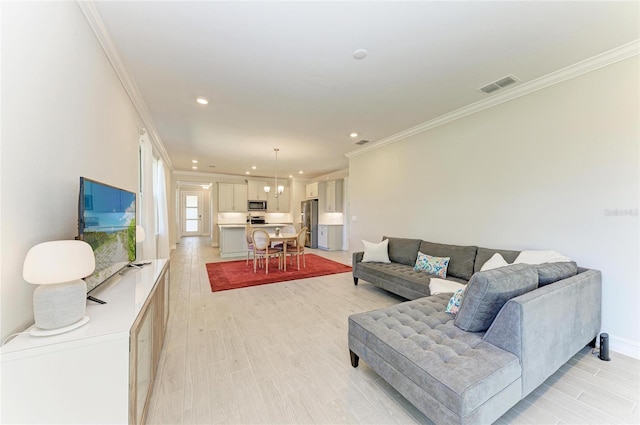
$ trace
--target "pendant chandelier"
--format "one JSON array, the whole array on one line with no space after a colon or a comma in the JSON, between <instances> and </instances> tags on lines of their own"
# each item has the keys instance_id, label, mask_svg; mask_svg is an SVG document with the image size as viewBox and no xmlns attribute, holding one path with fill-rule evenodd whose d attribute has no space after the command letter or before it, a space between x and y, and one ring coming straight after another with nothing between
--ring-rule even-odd
<instances>
[{"instance_id":1,"label":"pendant chandelier","mask_svg":"<svg viewBox=\"0 0 640 425\"><path fill-rule=\"evenodd\" d=\"M274 148L276 165L275 177L274 182L274 186L276 189L275 193L275 197L277 198L284 193L284 186L282 185L278 185L278 156L279 148ZM268 184L264 186L264 192L269 193L271 189L271 188Z\"/></svg>"}]
</instances>

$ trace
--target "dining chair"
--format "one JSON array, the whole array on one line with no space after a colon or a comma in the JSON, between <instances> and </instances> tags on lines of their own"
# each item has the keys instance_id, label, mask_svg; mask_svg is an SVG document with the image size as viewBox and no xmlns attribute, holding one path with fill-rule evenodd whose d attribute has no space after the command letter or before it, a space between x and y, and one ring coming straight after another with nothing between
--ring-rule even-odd
<instances>
[{"instance_id":1,"label":"dining chair","mask_svg":"<svg viewBox=\"0 0 640 425\"><path fill-rule=\"evenodd\" d=\"M245 234L247 245L247 258L246 263L248 266L249 257L250 259L250 254L252 254L254 250L253 240L252 237L253 227L249 224L248 223L245 227Z\"/></svg>"},{"instance_id":2,"label":"dining chair","mask_svg":"<svg viewBox=\"0 0 640 425\"><path fill-rule=\"evenodd\" d=\"M262 229L254 229L252 233L254 261L254 273L256 273L256 260L261 257L265 259L265 266L266 274L268 274L270 258L277 257L278 259L278 267L281 268L282 251L282 247L271 247L270 237L266 231Z\"/></svg>"},{"instance_id":3,"label":"dining chair","mask_svg":"<svg viewBox=\"0 0 640 425\"><path fill-rule=\"evenodd\" d=\"M294 226L292 225L286 225L282 227L281 232L285 234L296 233L297 233ZM282 248L283 246L283 242L275 242L271 244L275 247L279 247ZM287 243L290 244L290 242Z\"/></svg>"},{"instance_id":4,"label":"dining chair","mask_svg":"<svg viewBox=\"0 0 640 425\"><path fill-rule=\"evenodd\" d=\"M305 251L304 252L306 238L306 234L308 229L307 227L303 227L297 234L296 240L292 243L288 243L287 248L287 255L292 257L295 255L297 258L297 267L300 271L300 257L302 254L303 263L303 267L306 268L306 263L304 255Z\"/></svg>"}]
</instances>

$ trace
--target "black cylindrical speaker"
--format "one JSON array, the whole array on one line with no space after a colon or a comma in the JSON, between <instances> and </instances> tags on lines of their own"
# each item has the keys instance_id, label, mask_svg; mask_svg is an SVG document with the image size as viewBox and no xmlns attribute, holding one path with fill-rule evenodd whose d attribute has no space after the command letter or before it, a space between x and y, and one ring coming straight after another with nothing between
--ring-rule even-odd
<instances>
[{"instance_id":1,"label":"black cylindrical speaker","mask_svg":"<svg viewBox=\"0 0 640 425\"><path fill-rule=\"evenodd\" d=\"M609 356L609 337L607 333L602 333L600 336L600 353L599 358L604 361L609 361L611 360Z\"/></svg>"}]
</instances>

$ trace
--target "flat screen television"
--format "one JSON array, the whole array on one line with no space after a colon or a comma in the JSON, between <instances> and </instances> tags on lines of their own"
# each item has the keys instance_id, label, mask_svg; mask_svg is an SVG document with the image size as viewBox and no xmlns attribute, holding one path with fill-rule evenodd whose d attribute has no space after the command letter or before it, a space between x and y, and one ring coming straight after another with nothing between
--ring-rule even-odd
<instances>
[{"instance_id":1,"label":"flat screen television","mask_svg":"<svg viewBox=\"0 0 640 425\"><path fill-rule=\"evenodd\" d=\"M79 212L79 239L88 243L92 248L95 254L96 266L94 273L85 279L88 293L97 287L136 259L136 194L132 192L92 180L84 177L80 177Z\"/></svg>"}]
</instances>

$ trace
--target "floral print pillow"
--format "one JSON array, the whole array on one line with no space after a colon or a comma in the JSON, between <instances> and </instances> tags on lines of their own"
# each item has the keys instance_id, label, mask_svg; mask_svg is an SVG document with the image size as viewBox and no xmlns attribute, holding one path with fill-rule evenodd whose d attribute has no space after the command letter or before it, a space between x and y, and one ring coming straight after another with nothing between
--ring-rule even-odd
<instances>
[{"instance_id":1,"label":"floral print pillow","mask_svg":"<svg viewBox=\"0 0 640 425\"><path fill-rule=\"evenodd\" d=\"M434 275L442 278L446 278L447 268L451 257L436 257L425 254L419 251L414 268L415 271L421 271L431 275Z\"/></svg>"},{"instance_id":2,"label":"floral print pillow","mask_svg":"<svg viewBox=\"0 0 640 425\"><path fill-rule=\"evenodd\" d=\"M455 291L453 295L449 301L445 311L452 314L456 314L458 313L463 296L465 288L463 288Z\"/></svg>"}]
</instances>

